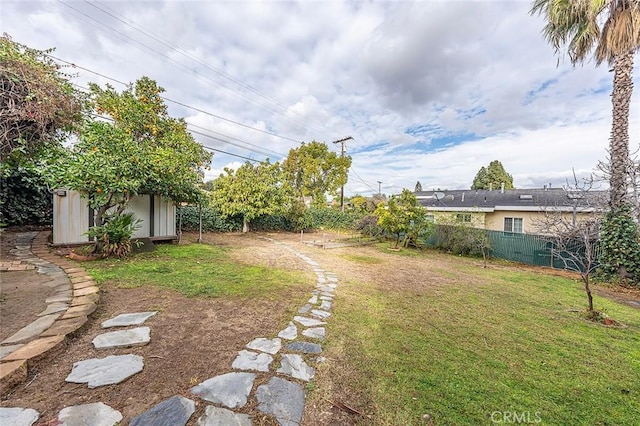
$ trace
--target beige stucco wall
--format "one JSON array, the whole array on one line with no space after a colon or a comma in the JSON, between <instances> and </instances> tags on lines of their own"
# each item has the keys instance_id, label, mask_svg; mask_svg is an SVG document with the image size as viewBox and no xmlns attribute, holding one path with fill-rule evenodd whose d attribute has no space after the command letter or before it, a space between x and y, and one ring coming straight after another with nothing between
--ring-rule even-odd
<instances>
[{"instance_id":1,"label":"beige stucco wall","mask_svg":"<svg viewBox=\"0 0 640 426\"><path fill-rule=\"evenodd\" d=\"M427 208L427 215L434 215L434 224L454 224L459 223L456 218L456 214L471 214L471 226L478 228L485 228L485 212L450 212L432 211Z\"/></svg>"},{"instance_id":2,"label":"beige stucco wall","mask_svg":"<svg viewBox=\"0 0 640 426\"><path fill-rule=\"evenodd\" d=\"M544 217L544 212L540 211L532 211L528 212L508 210L500 210L492 212L466 212L434 211L427 208L427 215L434 215L434 223L439 224L453 224L458 223L455 216L459 213L463 213L471 214L471 226L478 228L497 231L504 231L504 219L509 217L514 218L523 218L523 233L538 234L543 233L539 227ZM562 213L562 218L569 223L572 221L572 213ZM577 220L588 217L588 215L584 215L578 214Z\"/></svg>"}]
</instances>

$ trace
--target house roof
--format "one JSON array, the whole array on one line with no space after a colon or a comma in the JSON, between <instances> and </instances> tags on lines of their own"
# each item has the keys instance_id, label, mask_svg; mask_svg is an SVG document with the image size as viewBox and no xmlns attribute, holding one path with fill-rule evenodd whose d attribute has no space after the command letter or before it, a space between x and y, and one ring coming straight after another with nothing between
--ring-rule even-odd
<instances>
[{"instance_id":1,"label":"house roof","mask_svg":"<svg viewBox=\"0 0 640 426\"><path fill-rule=\"evenodd\" d=\"M523 211L538 211L549 209L564 211L572 211L575 207L583 211L596 208L603 205L608 193L607 191L570 191L559 188L555 189L535 189L489 190L455 190L433 191L421 191L415 193L417 199L423 206L435 211L465 211L492 212L498 210Z\"/></svg>"}]
</instances>

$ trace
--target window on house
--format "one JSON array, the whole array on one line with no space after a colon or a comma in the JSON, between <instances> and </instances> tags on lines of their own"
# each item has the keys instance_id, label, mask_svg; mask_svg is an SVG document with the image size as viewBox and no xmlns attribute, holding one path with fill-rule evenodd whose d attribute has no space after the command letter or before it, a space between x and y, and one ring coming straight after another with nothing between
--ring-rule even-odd
<instances>
[{"instance_id":1,"label":"window on house","mask_svg":"<svg viewBox=\"0 0 640 426\"><path fill-rule=\"evenodd\" d=\"M436 222L435 221L434 215L428 214L425 217L426 222L432 223Z\"/></svg>"},{"instance_id":2,"label":"window on house","mask_svg":"<svg viewBox=\"0 0 640 426\"><path fill-rule=\"evenodd\" d=\"M471 214L462 214L458 213L460 214L456 214L456 220L459 222L470 223L471 221Z\"/></svg>"},{"instance_id":3,"label":"window on house","mask_svg":"<svg viewBox=\"0 0 640 426\"><path fill-rule=\"evenodd\" d=\"M504 218L504 232L519 233L523 233L523 219L521 218L513 218L508 217Z\"/></svg>"}]
</instances>

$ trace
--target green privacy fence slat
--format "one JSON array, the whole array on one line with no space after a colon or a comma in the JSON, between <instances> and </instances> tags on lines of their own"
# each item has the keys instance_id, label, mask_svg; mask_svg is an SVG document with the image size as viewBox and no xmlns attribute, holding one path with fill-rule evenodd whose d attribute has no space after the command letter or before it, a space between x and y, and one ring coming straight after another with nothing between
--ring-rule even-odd
<instances>
[{"instance_id":1,"label":"green privacy fence slat","mask_svg":"<svg viewBox=\"0 0 640 426\"><path fill-rule=\"evenodd\" d=\"M486 231L492 246L491 255L497 258L515 261L532 265L543 266L552 266L551 253L551 243L542 237L536 235L512 233L495 231Z\"/></svg>"},{"instance_id":2,"label":"green privacy fence slat","mask_svg":"<svg viewBox=\"0 0 640 426\"><path fill-rule=\"evenodd\" d=\"M581 270L582 266L571 262L570 257L566 253L558 252L553 252L554 244L548 237L537 235L485 230L491 245L490 256L496 258L523 263L531 265L552 267L558 269L567 269L577 271ZM584 244L578 241L569 246L570 250L575 253L584 253ZM439 245L435 235L432 235L422 241L425 245L433 247Z\"/></svg>"}]
</instances>

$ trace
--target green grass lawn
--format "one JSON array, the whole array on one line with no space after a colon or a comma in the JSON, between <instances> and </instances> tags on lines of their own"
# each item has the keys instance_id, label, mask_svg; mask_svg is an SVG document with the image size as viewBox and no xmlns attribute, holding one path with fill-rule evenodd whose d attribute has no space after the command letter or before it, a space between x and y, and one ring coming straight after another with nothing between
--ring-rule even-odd
<instances>
[{"instance_id":1,"label":"green grass lawn","mask_svg":"<svg viewBox=\"0 0 640 426\"><path fill-rule=\"evenodd\" d=\"M342 277L334 316L329 324L325 355L344 364L331 366L322 374L331 374L332 368L348 388L354 404L370 415L362 424L391 425L425 425L423 414L429 414L434 425L513 424L516 416L531 423L554 425L640 425L640 310L599 297L595 298L596 307L625 326L620 328L609 328L585 320L575 309L586 306L586 298L580 283L564 278L522 271L516 268L482 268L467 259L426 252L419 256L442 256L444 270L455 271L454 275L444 275L447 284L407 290ZM366 257L360 260L375 265ZM407 254L400 252L398 262Z\"/></svg>"},{"instance_id":2,"label":"green grass lawn","mask_svg":"<svg viewBox=\"0 0 640 426\"><path fill-rule=\"evenodd\" d=\"M82 264L98 283L110 281L120 287L127 288L151 285L174 289L186 296L206 296L211 297L234 296L243 298L258 297L273 300L289 287L303 284L308 286L308 280L299 272L265 267L240 264L229 257L233 248L201 244L177 245L159 244L155 252L138 254L121 260L109 259Z\"/></svg>"}]
</instances>

